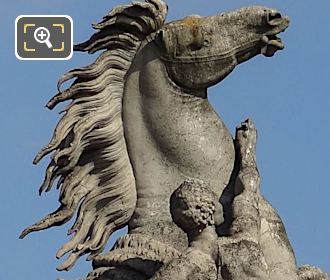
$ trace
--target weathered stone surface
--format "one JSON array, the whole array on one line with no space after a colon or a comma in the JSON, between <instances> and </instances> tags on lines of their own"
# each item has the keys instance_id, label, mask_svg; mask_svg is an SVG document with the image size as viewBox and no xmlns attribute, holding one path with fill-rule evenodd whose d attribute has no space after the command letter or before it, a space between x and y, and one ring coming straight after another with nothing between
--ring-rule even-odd
<instances>
[{"instance_id":1,"label":"weathered stone surface","mask_svg":"<svg viewBox=\"0 0 330 280\"><path fill-rule=\"evenodd\" d=\"M223 222L222 213L222 206L220 205L218 195L211 191L209 187L203 184L203 182L194 180L187 180L171 195L170 204L171 214L174 222L187 234L189 242L189 247L178 257L165 264L151 279L153 280L188 279L217 279L217 263L219 256L217 241L218 237L216 231L216 226Z\"/></svg>"},{"instance_id":2,"label":"weathered stone surface","mask_svg":"<svg viewBox=\"0 0 330 280\"><path fill-rule=\"evenodd\" d=\"M114 8L102 21L94 26L97 31L89 40L76 46L74 50L92 53L103 51L93 64L70 71L59 80L59 92L46 106L51 109L61 102L71 100L50 141L35 158L35 164L48 154L52 155L40 192L49 191L58 178L60 208L22 232L21 238L32 232L64 224L77 214L76 221L70 231L73 238L58 251L57 258L69 253L67 261L57 269L69 270L81 255L90 254L88 259L93 261L94 270L88 276L88 280L141 279L213 279L225 280L244 279L322 279L327 276L316 268L306 267L297 270L294 255L281 220L270 204L259 193L260 180L256 163L255 150L257 135L253 124L249 119L237 128L235 140L208 101L207 88L222 81L238 65L260 54L270 57L285 46L277 36L288 27L289 19L273 9L259 6L249 7L211 17L192 16L166 24L167 5L162 0L148 0ZM120 238L110 252L101 255L111 233L128 225L128 235ZM60 90L60 86L72 78L73 84L64 90Z\"/></svg>"},{"instance_id":3,"label":"weathered stone surface","mask_svg":"<svg viewBox=\"0 0 330 280\"><path fill-rule=\"evenodd\" d=\"M330 276L320 270L319 268L307 265L299 268L298 272L299 280L329 280L330 278Z\"/></svg>"}]
</instances>

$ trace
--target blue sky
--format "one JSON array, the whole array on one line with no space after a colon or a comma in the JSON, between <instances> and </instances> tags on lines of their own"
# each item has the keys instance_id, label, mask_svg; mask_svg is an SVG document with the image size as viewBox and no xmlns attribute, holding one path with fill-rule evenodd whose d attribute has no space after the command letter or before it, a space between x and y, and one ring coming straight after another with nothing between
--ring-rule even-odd
<instances>
[{"instance_id":1,"label":"blue sky","mask_svg":"<svg viewBox=\"0 0 330 280\"><path fill-rule=\"evenodd\" d=\"M287 48L270 59L260 56L240 66L223 82L210 90L210 100L232 132L239 123L248 117L252 117L259 131L258 162L262 178L262 192L278 211L284 222L299 264L315 264L330 273L330 219L330 195L329 172L330 168L329 131L330 99L329 89L330 77L329 53L330 49L329 22L330 2L325 0L315 2L304 0L299 1L287 0L258 0L204 1L196 0L182 1L168 0L170 9L168 20L180 18L190 14L211 15L243 6L258 4L277 8L291 17L291 27L281 36L285 41ZM59 262L55 259L55 251L65 242L67 226L32 235L22 241L17 238L21 230L58 207L56 190L39 199L37 192L47 160L36 167L32 165L33 156L48 140L59 117L56 112L50 112L43 107L47 101L56 91L56 83L61 74L72 68L90 63L95 57L84 54L75 54L70 61L18 61L14 53L14 19L21 14L68 14L74 19L74 42L82 42L92 33L91 23L96 22L114 6L127 1L92 1L2 0L0 6L1 38L0 42L1 84L0 121L1 132L0 145L2 159L0 163L2 189L1 204L2 209L0 239L2 245L0 279L18 280L23 279L77 279L85 275L90 269L90 264L81 259L74 269L67 273L59 273L55 269Z\"/></svg>"}]
</instances>

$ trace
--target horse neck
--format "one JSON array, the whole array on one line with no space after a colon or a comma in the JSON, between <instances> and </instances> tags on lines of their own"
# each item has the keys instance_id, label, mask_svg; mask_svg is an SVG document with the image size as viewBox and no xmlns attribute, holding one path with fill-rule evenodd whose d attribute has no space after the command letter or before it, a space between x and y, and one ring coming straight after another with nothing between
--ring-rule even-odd
<instances>
[{"instance_id":1,"label":"horse neck","mask_svg":"<svg viewBox=\"0 0 330 280\"><path fill-rule=\"evenodd\" d=\"M133 167L136 183L138 199L135 213L130 222L129 229L129 233L139 233L148 235L171 246L175 243L178 248L183 248L187 246L187 239L185 234L173 223L169 209L169 199L171 194L185 178L169 159L161 146L162 133L167 133L166 128L160 133L159 128L165 121L170 122L170 120L160 119L155 116L159 111L159 117L165 118L164 105L168 102L173 102L167 93L168 89L168 85L165 80L161 61L155 58L155 54L148 46L144 46L137 55L126 80L123 101L123 119L125 135L129 156Z\"/></svg>"},{"instance_id":2,"label":"horse neck","mask_svg":"<svg viewBox=\"0 0 330 280\"><path fill-rule=\"evenodd\" d=\"M130 71L127 76L123 101L123 121L128 151L135 175L138 199L135 213L130 223L130 233L152 234L157 239L180 248L187 246L186 235L173 223L169 209L170 196L185 179L192 178L201 179L208 183L219 196L227 183L231 174L234 161L234 151L231 137L227 129L209 104L204 91L198 93L181 89L173 84L168 77L165 67L153 45L149 44L144 46L137 55Z\"/></svg>"}]
</instances>

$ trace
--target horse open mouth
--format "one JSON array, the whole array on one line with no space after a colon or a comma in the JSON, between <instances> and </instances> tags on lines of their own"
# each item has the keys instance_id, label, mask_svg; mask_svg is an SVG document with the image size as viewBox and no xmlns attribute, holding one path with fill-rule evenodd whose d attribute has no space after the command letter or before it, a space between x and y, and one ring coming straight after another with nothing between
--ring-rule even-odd
<instances>
[{"instance_id":1,"label":"horse open mouth","mask_svg":"<svg viewBox=\"0 0 330 280\"><path fill-rule=\"evenodd\" d=\"M277 35L282 32L284 32L289 25L289 18L285 16L284 18L280 13L276 12L272 12L268 14L268 25L272 27L273 27L271 31L267 32L262 38L262 41L264 45L261 50L262 54L268 57L270 57L274 55L276 51L284 49L284 45L282 41Z\"/></svg>"},{"instance_id":2,"label":"horse open mouth","mask_svg":"<svg viewBox=\"0 0 330 280\"><path fill-rule=\"evenodd\" d=\"M263 36L262 40L266 45L261 49L261 53L267 57L270 57L274 55L276 51L284 49L284 45L281 39L275 35L267 35Z\"/></svg>"}]
</instances>

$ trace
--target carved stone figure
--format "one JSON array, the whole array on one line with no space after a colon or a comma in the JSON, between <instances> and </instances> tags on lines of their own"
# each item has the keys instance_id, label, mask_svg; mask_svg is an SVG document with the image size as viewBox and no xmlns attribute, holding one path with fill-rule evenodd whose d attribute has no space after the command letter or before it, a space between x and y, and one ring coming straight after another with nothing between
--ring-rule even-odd
<instances>
[{"instance_id":1,"label":"carved stone figure","mask_svg":"<svg viewBox=\"0 0 330 280\"><path fill-rule=\"evenodd\" d=\"M222 81L238 65L261 53L269 58L284 47L277 35L288 27L289 19L273 9L257 6L209 17L193 16L165 24L167 6L162 0L147 0L114 8L100 23L93 25L97 31L88 41L75 46L75 50L93 53L102 51L94 63L88 66L71 70L62 77L58 84L59 91L46 106L51 109L61 102L71 100L50 141L36 156L34 163L38 163L46 154L52 154L40 192L50 191L55 181L60 191L60 207L40 221L24 230L21 238L32 232L64 224L76 214L76 220L69 232L74 237L57 252L57 258L69 253L69 258L57 269L69 270L81 255L90 254L88 259L93 261L94 271L89 274L88 279L174 279L169 268L181 264L182 279L282 279L298 279L298 274L308 278L313 273L297 272L293 253L280 219L272 207L260 196L258 175L254 155L256 132L250 120L242 125L234 141L225 125L209 103L207 97L207 88ZM195 199L209 195L216 196L211 203L210 213L197 220L175 207L184 200L184 188L188 183L200 189ZM100 256L112 232L128 225L128 234L118 239L113 250ZM73 79L72 85L62 91L61 84ZM182 197L173 198L177 192L182 192ZM206 259L198 259L201 253ZM196 203L196 208L204 206Z\"/></svg>"},{"instance_id":2,"label":"carved stone figure","mask_svg":"<svg viewBox=\"0 0 330 280\"><path fill-rule=\"evenodd\" d=\"M163 266L151 279L153 280L190 279L212 279L216 280L218 272L217 268L217 264L219 260L218 237L215 226L219 226L223 221L222 207L219 201L219 196L212 191L200 181L190 180L186 180L172 195L170 201L170 209L173 220L187 235L189 242L189 247L184 251L180 257L174 258L168 263Z\"/></svg>"}]
</instances>

